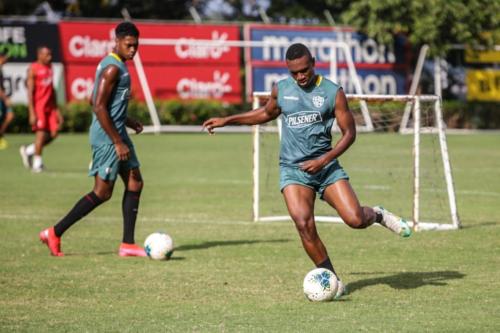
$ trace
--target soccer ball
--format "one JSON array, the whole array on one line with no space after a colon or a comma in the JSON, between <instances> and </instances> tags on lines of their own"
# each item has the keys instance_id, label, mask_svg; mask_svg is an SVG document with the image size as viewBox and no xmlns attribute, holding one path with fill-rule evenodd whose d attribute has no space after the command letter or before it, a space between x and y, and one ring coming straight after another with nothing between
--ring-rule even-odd
<instances>
[{"instance_id":1,"label":"soccer ball","mask_svg":"<svg viewBox=\"0 0 500 333\"><path fill-rule=\"evenodd\" d=\"M331 271L327 269L323 268L316 268L308 273L305 277L303 283L303 287L304 293L307 299L318 302L325 301L329 301L333 300L336 294L338 287L338 281L336 275Z\"/></svg>"},{"instance_id":2,"label":"soccer ball","mask_svg":"<svg viewBox=\"0 0 500 333\"><path fill-rule=\"evenodd\" d=\"M174 246L172 238L168 234L161 232L156 232L149 235L146 239L144 243L144 249L146 253L151 259L158 260L169 260L174 250Z\"/></svg>"}]
</instances>

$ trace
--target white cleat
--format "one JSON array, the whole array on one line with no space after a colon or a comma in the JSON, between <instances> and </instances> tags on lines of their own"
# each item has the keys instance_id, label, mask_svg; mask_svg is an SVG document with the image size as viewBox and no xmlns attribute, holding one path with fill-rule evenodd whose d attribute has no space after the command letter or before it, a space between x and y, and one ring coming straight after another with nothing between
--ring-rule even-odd
<instances>
[{"instance_id":1,"label":"white cleat","mask_svg":"<svg viewBox=\"0 0 500 333\"><path fill-rule=\"evenodd\" d=\"M41 173L45 171L45 167L42 165L39 167L34 167L30 170L34 173Z\"/></svg>"},{"instance_id":2,"label":"white cleat","mask_svg":"<svg viewBox=\"0 0 500 333\"><path fill-rule=\"evenodd\" d=\"M376 206L372 208L377 212L375 213L380 213L382 216L382 220L380 224L397 234L405 238L411 235L412 231L407 221L400 217L393 214L385 209L381 206Z\"/></svg>"},{"instance_id":3,"label":"white cleat","mask_svg":"<svg viewBox=\"0 0 500 333\"><path fill-rule=\"evenodd\" d=\"M336 294L334 298L334 300L339 300L342 296L347 295L347 290L345 286L340 279L339 280L337 276L338 282L337 280L338 285Z\"/></svg>"},{"instance_id":4,"label":"white cleat","mask_svg":"<svg viewBox=\"0 0 500 333\"><path fill-rule=\"evenodd\" d=\"M32 165L32 155L30 155L26 152L26 148L28 148L24 145L22 145L19 150L22 160L24 167L28 169L31 169Z\"/></svg>"}]
</instances>

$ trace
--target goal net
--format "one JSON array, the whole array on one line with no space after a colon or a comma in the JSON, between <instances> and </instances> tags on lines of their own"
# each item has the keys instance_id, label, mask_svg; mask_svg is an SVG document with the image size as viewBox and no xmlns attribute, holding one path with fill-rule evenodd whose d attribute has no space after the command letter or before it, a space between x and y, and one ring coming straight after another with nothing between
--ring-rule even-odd
<instances>
[{"instance_id":1,"label":"goal net","mask_svg":"<svg viewBox=\"0 0 500 333\"><path fill-rule=\"evenodd\" d=\"M354 116L358 133L355 144L338 159L349 175L351 183L361 204L365 206L380 205L410 221L415 230L452 230L460 227L442 114L440 97L432 95L347 95L350 109ZM290 219L279 188L279 156L281 117L274 122L253 127L254 160L253 165L253 215L255 221L277 221ZM316 222L342 222L334 209L318 198L315 205ZM269 93L253 93L253 107L257 108L265 103L269 97ZM340 132L334 123L332 145L338 140ZM371 124L367 127L363 104L367 105ZM409 106L412 111L408 119L404 112ZM401 129L402 119L405 127Z\"/></svg>"}]
</instances>

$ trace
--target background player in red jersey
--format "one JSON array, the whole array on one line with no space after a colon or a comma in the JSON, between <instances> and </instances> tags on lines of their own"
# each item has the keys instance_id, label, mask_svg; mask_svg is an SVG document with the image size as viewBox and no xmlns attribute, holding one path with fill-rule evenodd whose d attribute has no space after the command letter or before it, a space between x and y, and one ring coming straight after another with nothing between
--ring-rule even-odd
<instances>
[{"instance_id":1,"label":"background player in red jersey","mask_svg":"<svg viewBox=\"0 0 500 333\"><path fill-rule=\"evenodd\" d=\"M27 82L29 114L29 119L32 129L35 133L35 142L27 146L21 146L20 153L25 167L30 168L37 173L43 171L44 167L42 159L42 154L43 148L55 139L62 124L63 119L57 107L55 90L53 86L52 55L52 51L46 46L40 46L37 50L37 61L31 64L28 71Z\"/></svg>"}]
</instances>

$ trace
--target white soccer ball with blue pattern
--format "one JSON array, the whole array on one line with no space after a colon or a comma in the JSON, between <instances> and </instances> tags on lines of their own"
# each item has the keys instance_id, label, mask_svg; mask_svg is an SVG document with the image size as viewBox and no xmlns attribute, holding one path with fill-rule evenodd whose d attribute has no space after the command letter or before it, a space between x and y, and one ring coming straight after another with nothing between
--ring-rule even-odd
<instances>
[{"instance_id":1,"label":"white soccer ball with blue pattern","mask_svg":"<svg viewBox=\"0 0 500 333\"><path fill-rule=\"evenodd\" d=\"M172 238L168 234L161 232L156 232L149 235L146 239L144 243L144 249L146 253L151 259L158 260L169 260L174 250L174 244Z\"/></svg>"},{"instance_id":2,"label":"white soccer ball with blue pattern","mask_svg":"<svg viewBox=\"0 0 500 333\"><path fill-rule=\"evenodd\" d=\"M327 269L323 268L316 268L308 273L305 277L303 283L303 287L304 293L307 299L311 301L317 302L330 301L335 298L338 287L338 280L336 275L331 271Z\"/></svg>"}]
</instances>

